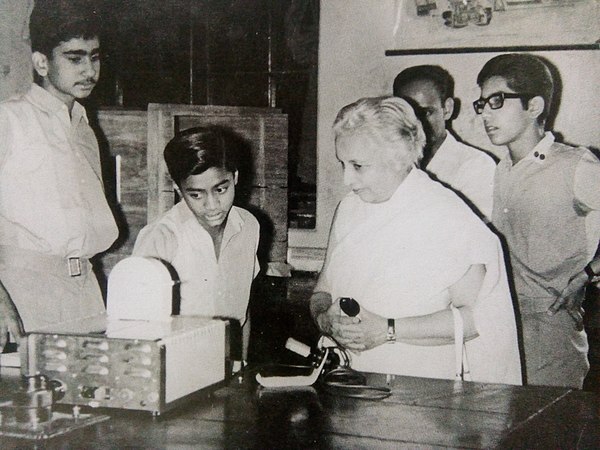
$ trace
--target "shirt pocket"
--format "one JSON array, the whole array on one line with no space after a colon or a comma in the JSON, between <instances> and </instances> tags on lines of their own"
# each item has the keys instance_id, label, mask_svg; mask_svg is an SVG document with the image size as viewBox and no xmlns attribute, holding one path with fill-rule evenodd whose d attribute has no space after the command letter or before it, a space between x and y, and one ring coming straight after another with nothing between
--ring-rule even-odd
<instances>
[{"instance_id":1,"label":"shirt pocket","mask_svg":"<svg viewBox=\"0 0 600 450\"><path fill-rule=\"evenodd\" d=\"M34 175L40 173L43 167L48 166L49 156L49 148L38 143L30 142L26 142L23 146L15 150L7 160L5 168L6 172L10 175L25 177ZM22 181L27 182L27 180Z\"/></svg>"}]
</instances>

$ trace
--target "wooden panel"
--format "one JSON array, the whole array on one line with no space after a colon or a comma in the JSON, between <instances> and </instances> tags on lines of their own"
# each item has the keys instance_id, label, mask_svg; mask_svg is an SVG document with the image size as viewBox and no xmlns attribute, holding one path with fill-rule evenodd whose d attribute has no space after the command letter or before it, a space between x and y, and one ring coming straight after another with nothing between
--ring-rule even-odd
<instances>
[{"instance_id":1,"label":"wooden panel","mask_svg":"<svg viewBox=\"0 0 600 450\"><path fill-rule=\"evenodd\" d=\"M184 130L195 126L208 125L216 125L230 128L250 143L253 171L253 176L251 184L259 186L279 186L286 187L288 178L287 165L287 116L269 116L252 114L245 116L227 113L222 115L188 116L182 115L177 118L178 130Z\"/></svg>"},{"instance_id":2,"label":"wooden panel","mask_svg":"<svg viewBox=\"0 0 600 450\"><path fill-rule=\"evenodd\" d=\"M102 110L98 112L95 130L103 155L110 155L113 159L109 169L105 171L105 180L107 195L112 205L119 228L119 238L107 253L101 257L103 271L106 276L118 261L131 254L136 237L140 230L147 222L148 196L148 173L146 157L147 147L147 115L146 111L130 110L116 110ZM118 154L121 158L120 175L120 203L116 203L116 193L117 177L114 159Z\"/></svg>"},{"instance_id":3,"label":"wooden panel","mask_svg":"<svg viewBox=\"0 0 600 450\"><path fill-rule=\"evenodd\" d=\"M271 186L288 187L288 127L287 116L273 117L263 117L264 145L263 154L261 160L264 161L265 180L264 184L256 183L262 186Z\"/></svg>"},{"instance_id":4,"label":"wooden panel","mask_svg":"<svg viewBox=\"0 0 600 450\"><path fill-rule=\"evenodd\" d=\"M147 121L148 125L148 133L147 137L148 147L147 159L148 169L148 223L157 219L173 205L173 184L169 176L163 157L163 152L166 145L175 133L172 115L160 108L149 104Z\"/></svg>"},{"instance_id":5,"label":"wooden panel","mask_svg":"<svg viewBox=\"0 0 600 450\"><path fill-rule=\"evenodd\" d=\"M123 190L132 190L143 191L147 190L147 179L148 175L146 158L147 136L147 115L145 111L102 110L98 112L98 124L102 134L98 136L101 145L104 143L111 156L122 155L122 181L121 185Z\"/></svg>"},{"instance_id":6,"label":"wooden panel","mask_svg":"<svg viewBox=\"0 0 600 450\"><path fill-rule=\"evenodd\" d=\"M260 208L263 213L267 216L271 223L270 228L273 240L283 241L287 241L287 235L288 231L287 222L287 189L275 187L268 188L257 186L252 186L248 201L248 205Z\"/></svg>"}]
</instances>

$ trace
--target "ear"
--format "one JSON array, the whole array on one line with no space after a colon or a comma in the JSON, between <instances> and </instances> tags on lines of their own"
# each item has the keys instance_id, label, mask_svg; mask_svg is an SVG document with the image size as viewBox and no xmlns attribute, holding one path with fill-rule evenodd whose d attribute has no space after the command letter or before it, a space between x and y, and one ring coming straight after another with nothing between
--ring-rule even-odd
<instances>
[{"instance_id":1,"label":"ear","mask_svg":"<svg viewBox=\"0 0 600 450\"><path fill-rule=\"evenodd\" d=\"M48 74L48 60L47 56L42 53L35 51L32 55L32 59L33 67L37 73L41 77L46 77Z\"/></svg>"},{"instance_id":2,"label":"ear","mask_svg":"<svg viewBox=\"0 0 600 450\"><path fill-rule=\"evenodd\" d=\"M239 173L237 169L234 173L234 185L237 185L238 181L238 179Z\"/></svg>"},{"instance_id":3,"label":"ear","mask_svg":"<svg viewBox=\"0 0 600 450\"><path fill-rule=\"evenodd\" d=\"M451 119L453 115L454 112L455 102L453 98L448 98L444 101L443 106L443 113L444 113L443 117L445 121L447 121Z\"/></svg>"},{"instance_id":4,"label":"ear","mask_svg":"<svg viewBox=\"0 0 600 450\"><path fill-rule=\"evenodd\" d=\"M536 96L529 100L527 111L531 114L533 118L537 119L544 111L545 103L544 99L540 96Z\"/></svg>"},{"instance_id":5,"label":"ear","mask_svg":"<svg viewBox=\"0 0 600 450\"><path fill-rule=\"evenodd\" d=\"M406 151L404 150L392 149L390 150L385 150L389 152L388 157L388 164L397 172L403 172L406 168L406 159L396 152L401 151Z\"/></svg>"}]
</instances>

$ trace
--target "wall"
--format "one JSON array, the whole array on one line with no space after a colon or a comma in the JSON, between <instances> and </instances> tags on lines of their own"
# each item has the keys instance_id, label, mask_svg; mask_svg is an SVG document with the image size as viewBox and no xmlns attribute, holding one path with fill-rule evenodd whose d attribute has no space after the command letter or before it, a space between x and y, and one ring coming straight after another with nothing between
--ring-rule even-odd
<instances>
[{"instance_id":1,"label":"wall","mask_svg":"<svg viewBox=\"0 0 600 450\"><path fill-rule=\"evenodd\" d=\"M392 41L393 17L388 13L394 6L394 0L323 0L320 6L320 15L317 142L317 224L315 230L290 230L289 237L290 248L288 260L296 269L319 270L327 243L329 229L336 204L345 192L342 182L340 166L335 157L331 125L339 109L361 96L379 95L384 92L385 76L384 51Z\"/></svg>"},{"instance_id":2,"label":"wall","mask_svg":"<svg viewBox=\"0 0 600 450\"><path fill-rule=\"evenodd\" d=\"M28 29L30 12L33 5L33 0L1 0L0 5L0 102L16 93L26 92L32 81L31 54Z\"/></svg>"},{"instance_id":3,"label":"wall","mask_svg":"<svg viewBox=\"0 0 600 450\"><path fill-rule=\"evenodd\" d=\"M454 129L464 140L498 155L505 149L494 147L489 141L478 118L473 111L470 103L480 95L475 79L479 70L495 53L401 56L385 56L385 51L394 48L393 30L397 0L327 0L321 2L318 102L317 229L312 232L297 232L291 229L289 260L294 267L307 270L318 270L322 262L330 224L337 203L346 191L343 185L340 165L335 159L331 126L338 109L360 97L389 94L396 74L404 68L419 64L438 64L446 68L456 79L456 96L462 100L461 112L454 124ZM600 148L600 75L597 70L600 66L600 51L591 51L557 51L538 53L555 65L561 76L563 88L559 112L556 118L554 129L563 135L565 141Z\"/></svg>"}]
</instances>

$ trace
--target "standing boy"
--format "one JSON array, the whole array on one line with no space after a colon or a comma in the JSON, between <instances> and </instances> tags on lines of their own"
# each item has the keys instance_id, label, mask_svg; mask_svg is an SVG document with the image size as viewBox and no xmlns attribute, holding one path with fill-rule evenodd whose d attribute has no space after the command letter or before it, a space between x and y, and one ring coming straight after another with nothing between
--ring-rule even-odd
<instances>
[{"instance_id":1,"label":"standing boy","mask_svg":"<svg viewBox=\"0 0 600 450\"><path fill-rule=\"evenodd\" d=\"M199 315L235 319L243 326L246 322L251 284L260 269L256 255L259 239L259 224L255 217L245 209L233 206L240 154L239 139L230 132L220 127L198 127L186 130L176 135L166 146L164 156L171 177L175 183L178 194L183 199L156 221L143 228L138 235L133 251L134 255L160 258L173 266L179 276L181 298L180 311L181 315ZM245 359L248 341L249 326L244 326L243 354Z\"/></svg>"},{"instance_id":2,"label":"standing boy","mask_svg":"<svg viewBox=\"0 0 600 450\"><path fill-rule=\"evenodd\" d=\"M9 100L0 105L0 279L14 303L26 331L50 324L93 315L105 311L102 295L88 258L107 249L117 237L118 230L105 196L101 174L98 146L84 109L77 101L89 96L98 80L100 70L99 41L99 25L94 11L73 0L37 0L30 21L33 66L37 83L23 96ZM0 317L0 333L4 334L7 328L16 329L11 314ZM11 298L4 294L0 300L5 306Z\"/></svg>"},{"instance_id":3,"label":"standing boy","mask_svg":"<svg viewBox=\"0 0 600 450\"><path fill-rule=\"evenodd\" d=\"M393 87L394 95L408 100L415 109L423 124L427 139L427 143L420 166L436 179L457 193L481 216L488 220L491 218L492 205L493 180L496 162L484 152L458 141L447 129L455 110L454 89L454 80L448 72L439 66L429 65L420 65L405 69L396 76Z\"/></svg>"},{"instance_id":4,"label":"standing boy","mask_svg":"<svg viewBox=\"0 0 600 450\"><path fill-rule=\"evenodd\" d=\"M554 87L550 70L540 58L527 54L504 54L489 60L478 75L477 82L481 89L481 98L474 102L475 112L482 115L486 132L494 145L507 145L508 152L496 169L492 223L505 239L512 267L512 274L521 317L527 382L536 385L555 385L581 388L585 376L589 368L587 357L588 343L581 322L580 307L586 286L600 271L600 258L594 258L600 235L600 162L588 149L572 147L555 142L553 134L545 131L545 125L552 102Z\"/></svg>"}]
</instances>

